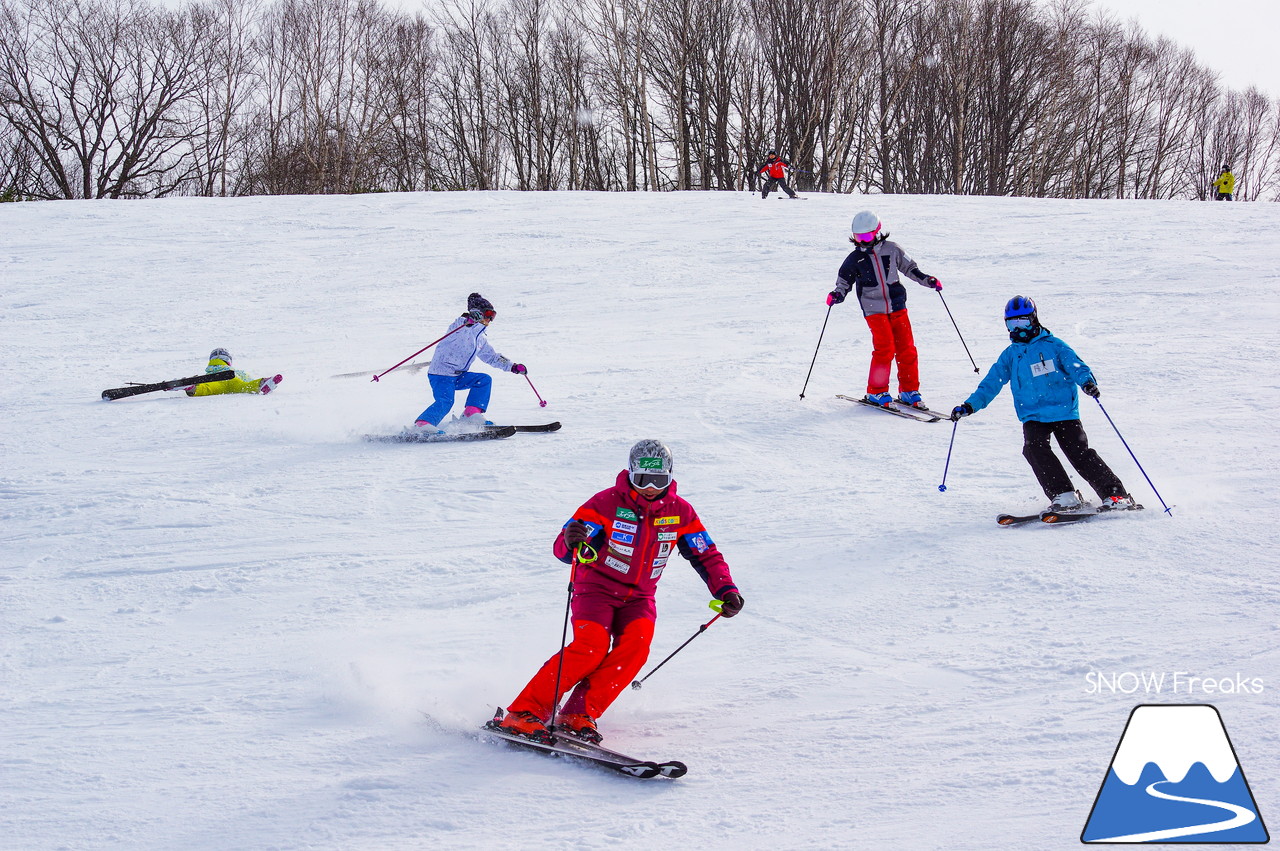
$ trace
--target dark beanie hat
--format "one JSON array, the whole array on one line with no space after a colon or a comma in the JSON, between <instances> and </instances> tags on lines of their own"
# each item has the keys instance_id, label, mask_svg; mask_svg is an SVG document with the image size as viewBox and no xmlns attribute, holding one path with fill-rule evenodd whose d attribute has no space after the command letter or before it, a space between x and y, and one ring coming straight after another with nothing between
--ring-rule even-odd
<instances>
[{"instance_id":1,"label":"dark beanie hat","mask_svg":"<svg viewBox=\"0 0 1280 851\"><path fill-rule=\"evenodd\" d=\"M478 293L472 293L468 295L467 306L469 311L478 309L484 311L494 311L493 304Z\"/></svg>"}]
</instances>

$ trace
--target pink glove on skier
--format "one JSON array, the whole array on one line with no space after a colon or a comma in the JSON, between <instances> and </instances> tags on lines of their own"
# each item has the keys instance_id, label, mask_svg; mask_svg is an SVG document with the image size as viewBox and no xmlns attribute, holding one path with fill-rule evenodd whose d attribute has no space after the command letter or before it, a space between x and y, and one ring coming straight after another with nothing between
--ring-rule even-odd
<instances>
[{"instance_id":1,"label":"pink glove on skier","mask_svg":"<svg viewBox=\"0 0 1280 851\"><path fill-rule=\"evenodd\" d=\"M828 307L841 303L845 300L845 296L841 293L837 291L833 291L827 295L826 303Z\"/></svg>"},{"instance_id":2,"label":"pink glove on skier","mask_svg":"<svg viewBox=\"0 0 1280 851\"><path fill-rule=\"evenodd\" d=\"M527 369L524 364L515 363L511 368L511 372L513 373L522 375L527 374Z\"/></svg>"},{"instance_id":3,"label":"pink glove on skier","mask_svg":"<svg viewBox=\"0 0 1280 851\"><path fill-rule=\"evenodd\" d=\"M934 289L940 292L942 289L942 285L939 279L933 276L926 276L925 283Z\"/></svg>"}]
</instances>

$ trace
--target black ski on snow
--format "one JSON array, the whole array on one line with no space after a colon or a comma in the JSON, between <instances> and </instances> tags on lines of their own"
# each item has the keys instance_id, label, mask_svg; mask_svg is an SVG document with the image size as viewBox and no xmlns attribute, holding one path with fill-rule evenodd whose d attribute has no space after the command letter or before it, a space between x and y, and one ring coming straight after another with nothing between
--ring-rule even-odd
<instances>
[{"instance_id":1,"label":"black ski on snow","mask_svg":"<svg viewBox=\"0 0 1280 851\"><path fill-rule=\"evenodd\" d=\"M481 733L482 738L502 741L552 757L563 757L583 761L633 777L644 779L659 777L677 778L687 773L687 767L677 760L661 763L638 759L618 753L564 734L552 734L549 740L542 740L514 734L499 728L503 716L500 709L493 719L483 725Z\"/></svg>"},{"instance_id":2,"label":"black ski on snow","mask_svg":"<svg viewBox=\"0 0 1280 851\"><path fill-rule=\"evenodd\" d=\"M436 443L487 440L506 438L515 434L517 429L513 426L488 428L482 431L439 434L428 430L405 430L397 434L385 435L364 434L364 440L370 442L395 443Z\"/></svg>"},{"instance_id":3,"label":"black ski on snow","mask_svg":"<svg viewBox=\"0 0 1280 851\"><path fill-rule=\"evenodd\" d=\"M131 384L125 387L104 390L101 395L103 400L113 400L157 391L177 389L197 384L228 380L235 377L235 371L228 369L212 373L149 384Z\"/></svg>"},{"instance_id":4,"label":"black ski on snow","mask_svg":"<svg viewBox=\"0 0 1280 851\"><path fill-rule=\"evenodd\" d=\"M559 421L538 425L495 426L487 426L485 430L500 430L506 428L514 428L516 433L545 433L557 431L562 427Z\"/></svg>"},{"instance_id":5,"label":"black ski on snow","mask_svg":"<svg viewBox=\"0 0 1280 851\"><path fill-rule=\"evenodd\" d=\"M1087 505L1083 511L1067 511L1055 512L1047 511L1029 515L1019 515L1001 514L996 517L997 523L1003 526L1013 526L1025 524L1037 520L1049 525L1064 525L1082 521L1102 515L1117 514L1124 511L1143 510L1143 506L1135 504L1133 508L1117 510L1111 509L1097 509Z\"/></svg>"},{"instance_id":6,"label":"black ski on snow","mask_svg":"<svg viewBox=\"0 0 1280 851\"><path fill-rule=\"evenodd\" d=\"M895 401L886 406L876 404L865 397L859 398L841 394L837 394L837 398L859 403L874 409L880 410L897 416L922 422L937 422L945 418L940 413L922 407L916 407L905 405Z\"/></svg>"},{"instance_id":7,"label":"black ski on snow","mask_svg":"<svg viewBox=\"0 0 1280 851\"><path fill-rule=\"evenodd\" d=\"M1131 508L1123 509L1095 509L1082 511L1062 512L1045 512L1039 517L1043 523L1054 525L1061 525L1084 521L1099 516L1123 513L1127 511L1143 510L1143 506L1136 504Z\"/></svg>"}]
</instances>

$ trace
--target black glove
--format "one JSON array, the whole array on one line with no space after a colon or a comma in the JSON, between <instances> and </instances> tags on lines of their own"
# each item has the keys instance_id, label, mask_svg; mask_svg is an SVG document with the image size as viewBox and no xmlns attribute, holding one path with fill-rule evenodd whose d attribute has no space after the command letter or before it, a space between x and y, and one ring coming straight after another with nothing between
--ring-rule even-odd
<instances>
[{"instance_id":1,"label":"black glove","mask_svg":"<svg viewBox=\"0 0 1280 851\"><path fill-rule=\"evenodd\" d=\"M567 546L571 549L582 543L587 542L590 537L590 529L584 522L577 520L572 520L565 527L563 531L564 540Z\"/></svg>"},{"instance_id":2,"label":"black glove","mask_svg":"<svg viewBox=\"0 0 1280 851\"><path fill-rule=\"evenodd\" d=\"M1081 388L1084 393L1089 396L1096 399L1100 397L1100 391L1094 380L1089 380L1082 385Z\"/></svg>"},{"instance_id":3,"label":"black glove","mask_svg":"<svg viewBox=\"0 0 1280 851\"><path fill-rule=\"evenodd\" d=\"M527 369L524 364L516 363L511 367L511 372L517 374L523 375L527 374Z\"/></svg>"},{"instance_id":4,"label":"black glove","mask_svg":"<svg viewBox=\"0 0 1280 851\"><path fill-rule=\"evenodd\" d=\"M963 417L968 416L974 413L974 408L967 402L955 407L951 413L950 419L953 421L957 421Z\"/></svg>"},{"instance_id":5,"label":"black glove","mask_svg":"<svg viewBox=\"0 0 1280 851\"><path fill-rule=\"evenodd\" d=\"M724 593L722 600L721 612L725 618L729 618L733 617L741 611L744 605L743 597L735 591Z\"/></svg>"},{"instance_id":6,"label":"black glove","mask_svg":"<svg viewBox=\"0 0 1280 851\"><path fill-rule=\"evenodd\" d=\"M829 293L827 300L827 305L830 306L841 304L846 298L845 294L837 290Z\"/></svg>"}]
</instances>

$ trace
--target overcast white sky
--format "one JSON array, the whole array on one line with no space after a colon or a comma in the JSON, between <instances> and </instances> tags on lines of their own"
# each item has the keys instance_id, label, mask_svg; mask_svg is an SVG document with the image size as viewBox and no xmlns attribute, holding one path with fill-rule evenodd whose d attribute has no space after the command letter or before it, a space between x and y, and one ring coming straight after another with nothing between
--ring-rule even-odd
<instances>
[{"instance_id":1,"label":"overcast white sky","mask_svg":"<svg viewBox=\"0 0 1280 851\"><path fill-rule=\"evenodd\" d=\"M1142 27L1153 36L1162 34L1194 50L1202 64L1220 73L1220 80L1230 88L1243 89L1251 84L1273 97L1280 97L1280 5L1276 0L1126 0L1095 0L1094 7L1109 9L1122 19L1137 18Z\"/></svg>"}]
</instances>

